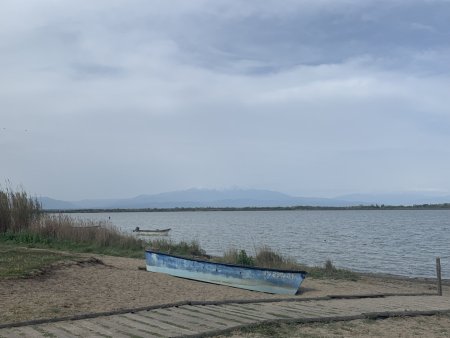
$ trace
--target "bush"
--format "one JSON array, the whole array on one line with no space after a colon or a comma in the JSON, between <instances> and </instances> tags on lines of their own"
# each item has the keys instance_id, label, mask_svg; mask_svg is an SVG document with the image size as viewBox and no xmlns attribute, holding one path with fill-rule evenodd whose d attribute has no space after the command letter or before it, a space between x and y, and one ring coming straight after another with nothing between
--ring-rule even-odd
<instances>
[{"instance_id":1,"label":"bush","mask_svg":"<svg viewBox=\"0 0 450 338\"><path fill-rule=\"evenodd\" d=\"M246 251L241 249L237 256L237 261L236 263L241 265L248 266L254 266L255 264L253 257L247 255Z\"/></svg>"}]
</instances>

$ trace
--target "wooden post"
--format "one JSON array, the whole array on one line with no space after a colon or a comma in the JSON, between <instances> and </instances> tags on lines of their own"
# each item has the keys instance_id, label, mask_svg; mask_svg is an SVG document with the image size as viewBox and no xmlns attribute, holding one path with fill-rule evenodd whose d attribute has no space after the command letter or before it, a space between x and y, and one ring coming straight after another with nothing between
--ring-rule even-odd
<instances>
[{"instance_id":1,"label":"wooden post","mask_svg":"<svg viewBox=\"0 0 450 338\"><path fill-rule=\"evenodd\" d=\"M440 257L436 257L436 263L437 281L437 292L439 296L442 296L442 285L441 274L441 270Z\"/></svg>"}]
</instances>

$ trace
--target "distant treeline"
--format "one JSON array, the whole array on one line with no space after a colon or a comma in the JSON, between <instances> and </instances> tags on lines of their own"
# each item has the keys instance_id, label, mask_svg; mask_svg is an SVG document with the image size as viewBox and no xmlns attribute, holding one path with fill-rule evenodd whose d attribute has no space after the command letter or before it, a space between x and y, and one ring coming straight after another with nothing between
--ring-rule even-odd
<instances>
[{"instance_id":1,"label":"distant treeline","mask_svg":"<svg viewBox=\"0 0 450 338\"><path fill-rule=\"evenodd\" d=\"M450 203L445 203L441 204L426 204L406 206L400 205L391 205L377 204L342 207L305 206L275 207L195 207L157 208L129 208L101 209L47 209L43 212L52 213L96 213L119 212L185 212L208 211L278 211L301 210L371 210L437 210L450 209Z\"/></svg>"}]
</instances>

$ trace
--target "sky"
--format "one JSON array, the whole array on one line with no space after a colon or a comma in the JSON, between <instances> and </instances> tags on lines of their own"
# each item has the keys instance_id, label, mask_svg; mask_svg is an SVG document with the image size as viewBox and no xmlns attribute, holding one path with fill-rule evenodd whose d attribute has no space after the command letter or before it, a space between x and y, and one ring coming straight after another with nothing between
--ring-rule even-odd
<instances>
[{"instance_id":1,"label":"sky","mask_svg":"<svg viewBox=\"0 0 450 338\"><path fill-rule=\"evenodd\" d=\"M171 0L59 0L1 0L0 5L0 181L24 187L29 193L67 200L124 197L192 188L229 189L233 187L274 190L297 196L333 197L350 193L393 192L427 192L450 195L450 0L444 0Z\"/></svg>"}]
</instances>

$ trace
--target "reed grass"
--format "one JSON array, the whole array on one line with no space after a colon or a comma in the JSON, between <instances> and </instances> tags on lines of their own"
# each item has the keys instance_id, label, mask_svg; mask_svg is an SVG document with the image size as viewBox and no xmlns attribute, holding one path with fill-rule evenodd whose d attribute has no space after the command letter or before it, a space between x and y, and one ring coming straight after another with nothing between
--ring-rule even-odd
<instances>
[{"instance_id":1,"label":"reed grass","mask_svg":"<svg viewBox=\"0 0 450 338\"><path fill-rule=\"evenodd\" d=\"M238 250L235 248L229 248L229 249L225 251L222 257L220 257L216 258L216 261L231 264L235 264L247 266L255 266L255 261L253 257L248 255L246 251L244 250Z\"/></svg>"},{"instance_id":2,"label":"reed grass","mask_svg":"<svg viewBox=\"0 0 450 338\"><path fill-rule=\"evenodd\" d=\"M37 199L29 197L25 191L14 191L9 187L5 189L0 188L0 241L7 243L16 243L34 247L48 247L72 251L100 253L133 257L143 257L144 253L145 242L130 235L120 232L118 228L107 222L82 221L65 215L51 215L42 213L41 205Z\"/></svg>"},{"instance_id":3,"label":"reed grass","mask_svg":"<svg viewBox=\"0 0 450 338\"><path fill-rule=\"evenodd\" d=\"M340 279L353 280L355 281L359 279L359 275L349 270L336 268L330 259L326 261L323 266L309 266L300 264L293 258L285 256L269 247L270 246L262 246L255 249L255 256L253 257L246 254L245 250L229 249L224 253L222 257L218 257L214 258L215 261L225 263L276 269L306 271L309 277L320 279Z\"/></svg>"},{"instance_id":4,"label":"reed grass","mask_svg":"<svg viewBox=\"0 0 450 338\"><path fill-rule=\"evenodd\" d=\"M217 257L215 261L231 264L235 264L247 266L254 266L267 268L293 270L301 270L302 266L293 259L289 257L284 256L280 253L275 251L268 246L260 246L262 247L256 248L254 257L247 254L246 250L238 250L234 248L229 249L224 253L222 257Z\"/></svg>"},{"instance_id":5,"label":"reed grass","mask_svg":"<svg viewBox=\"0 0 450 338\"><path fill-rule=\"evenodd\" d=\"M280 253L275 251L268 246L264 246L257 248L255 258L256 265L271 268L283 269L292 270L298 270L302 268L301 265L296 262L293 258L285 256Z\"/></svg>"},{"instance_id":6,"label":"reed grass","mask_svg":"<svg viewBox=\"0 0 450 338\"><path fill-rule=\"evenodd\" d=\"M49 248L79 252L86 252L141 258L144 256L145 241L121 232L115 227L107 222L81 221L65 215L42 215L39 221L32 224L28 229L20 231L8 231L0 234L0 241L25 245L30 247Z\"/></svg>"},{"instance_id":7,"label":"reed grass","mask_svg":"<svg viewBox=\"0 0 450 338\"><path fill-rule=\"evenodd\" d=\"M155 251L181 256L199 258L210 258L210 256L206 255L206 250L202 249L198 241L194 240L190 242L182 241L177 243L169 239L155 239L148 242L147 245L150 249Z\"/></svg>"},{"instance_id":8,"label":"reed grass","mask_svg":"<svg viewBox=\"0 0 450 338\"><path fill-rule=\"evenodd\" d=\"M41 212L41 205L36 198L29 197L25 191L13 191L10 187L4 188L0 188L0 233L8 231L14 231L14 232L29 228L32 224L40 218Z\"/></svg>"}]
</instances>

